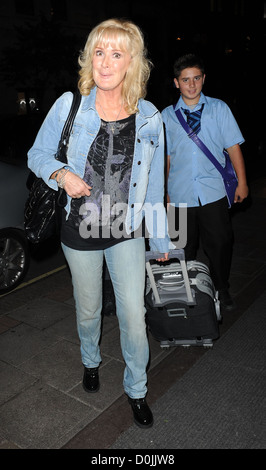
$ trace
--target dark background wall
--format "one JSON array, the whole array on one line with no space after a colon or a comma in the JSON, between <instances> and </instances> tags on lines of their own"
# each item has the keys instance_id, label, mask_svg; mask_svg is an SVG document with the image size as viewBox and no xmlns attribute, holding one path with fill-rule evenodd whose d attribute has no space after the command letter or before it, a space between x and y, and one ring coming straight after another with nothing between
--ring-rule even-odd
<instances>
[{"instance_id":1,"label":"dark background wall","mask_svg":"<svg viewBox=\"0 0 266 470\"><path fill-rule=\"evenodd\" d=\"M115 0L98 2L86 0L3 0L0 4L0 55L1 59L0 82L1 104L0 113L2 150L7 156L17 152L25 153L43 118L54 101L62 92L75 89L78 76L77 58L92 27L103 20L112 17L123 17L134 20L143 31L150 58L154 65L149 84L147 98L161 110L178 99L178 92L173 86L173 61L186 51L198 52L205 59L207 78L204 90L205 94L222 99L228 103L235 115L245 136L247 159L257 158L265 160L264 126L262 109L265 103L265 86L264 82L266 2L261 0L213 0L193 1L166 0L162 2ZM10 134L15 143L10 145ZM255 123L254 116L258 117L259 124Z\"/></svg>"}]
</instances>

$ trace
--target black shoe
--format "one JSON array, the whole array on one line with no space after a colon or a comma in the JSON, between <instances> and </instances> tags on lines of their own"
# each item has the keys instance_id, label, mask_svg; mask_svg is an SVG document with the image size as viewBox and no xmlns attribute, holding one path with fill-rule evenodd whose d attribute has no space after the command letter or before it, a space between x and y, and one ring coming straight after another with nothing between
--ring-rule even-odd
<instances>
[{"instance_id":1,"label":"black shoe","mask_svg":"<svg viewBox=\"0 0 266 470\"><path fill-rule=\"evenodd\" d=\"M98 391L100 387L99 381L98 368L88 368L84 367L83 386L84 390L89 393L94 393Z\"/></svg>"},{"instance_id":2,"label":"black shoe","mask_svg":"<svg viewBox=\"0 0 266 470\"><path fill-rule=\"evenodd\" d=\"M128 397L128 400L132 408L134 418L134 422L141 428L148 428L152 427L153 423L153 416L151 411L149 407L146 402L146 398L134 399Z\"/></svg>"},{"instance_id":3,"label":"black shoe","mask_svg":"<svg viewBox=\"0 0 266 470\"><path fill-rule=\"evenodd\" d=\"M219 292L218 296L220 303L221 309L228 311L230 311L234 310L236 306L230 295L228 290L226 289L221 289Z\"/></svg>"}]
</instances>

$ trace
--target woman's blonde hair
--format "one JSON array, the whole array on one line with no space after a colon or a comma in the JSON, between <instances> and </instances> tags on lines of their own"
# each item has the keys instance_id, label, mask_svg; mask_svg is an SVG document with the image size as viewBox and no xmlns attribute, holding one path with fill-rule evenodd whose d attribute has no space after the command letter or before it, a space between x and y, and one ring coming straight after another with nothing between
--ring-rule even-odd
<instances>
[{"instance_id":1,"label":"woman's blonde hair","mask_svg":"<svg viewBox=\"0 0 266 470\"><path fill-rule=\"evenodd\" d=\"M134 114L137 110L138 100L146 96L146 90L152 64L147 58L146 50L144 43L143 35L139 27L130 21L115 19L109 19L101 23L93 29L89 35L84 48L79 57L79 64L81 68L79 72L80 78L78 84L79 90L81 94L87 96L95 85L93 77L92 62L94 52L96 47L100 45L104 45L113 44L121 50L130 53L132 58L123 83L122 94L126 109L129 114Z\"/></svg>"}]
</instances>

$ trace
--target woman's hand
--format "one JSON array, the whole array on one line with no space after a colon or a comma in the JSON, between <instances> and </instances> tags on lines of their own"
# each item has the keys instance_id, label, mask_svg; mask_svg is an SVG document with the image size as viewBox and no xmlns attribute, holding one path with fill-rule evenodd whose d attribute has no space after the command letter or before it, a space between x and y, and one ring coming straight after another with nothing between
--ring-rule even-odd
<instances>
[{"instance_id":1,"label":"woman's hand","mask_svg":"<svg viewBox=\"0 0 266 470\"><path fill-rule=\"evenodd\" d=\"M164 258L156 259L156 261L160 262L164 262L169 260L169 253L164 253Z\"/></svg>"},{"instance_id":2,"label":"woman's hand","mask_svg":"<svg viewBox=\"0 0 266 470\"><path fill-rule=\"evenodd\" d=\"M62 168L61 169L53 173L50 178L55 179L57 183L61 183L66 192L70 197L75 198L79 198L83 196L90 196L92 188L88 185L77 175L69 170L70 169Z\"/></svg>"},{"instance_id":3,"label":"woman's hand","mask_svg":"<svg viewBox=\"0 0 266 470\"><path fill-rule=\"evenodd\" d=\"M79 198L83 196L90 196L92 188L85 183L83 179L82 179L77 175L73 173L70 171L68 171L65 176L64 179L65 182L64 187L65 190L68 195L73 198Z\"/></svg>"}]
</instances>

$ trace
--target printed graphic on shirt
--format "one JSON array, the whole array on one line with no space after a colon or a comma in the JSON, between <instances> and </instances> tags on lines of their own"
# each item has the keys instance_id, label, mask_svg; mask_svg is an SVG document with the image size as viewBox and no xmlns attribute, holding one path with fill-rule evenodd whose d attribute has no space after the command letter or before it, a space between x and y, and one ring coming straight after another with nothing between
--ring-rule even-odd
<instances>
[{"instance_id":1,"label":"printed graphic on shirt","mask_svg":"<svg viewBox=\"0 0 266 470\"><path fill-rule=\"evenodd\" d=\"M135 117L131 116L115 123L102 121L100 130L91 147L88 156L85 169L84 179L88 185L92 187L91 196L72 200L71 211L69 219L69 223L74 224L77 228L83 220L89 218L92 225L99 226L111 225L118 216L121 222L121 208L127 206L129 189L134 150L135 132Z\"/></svg>"}]
</instances>

